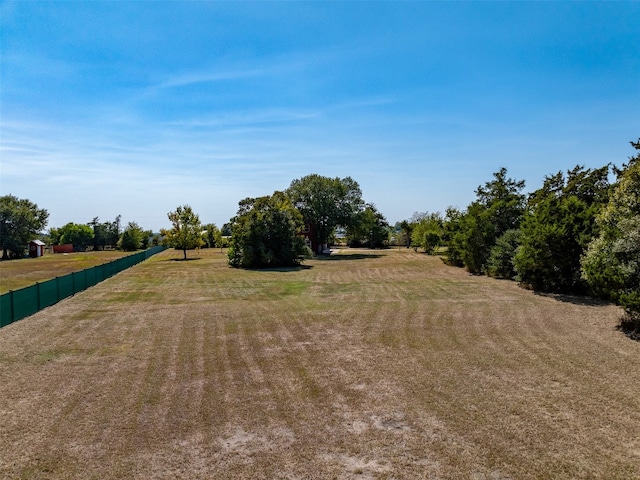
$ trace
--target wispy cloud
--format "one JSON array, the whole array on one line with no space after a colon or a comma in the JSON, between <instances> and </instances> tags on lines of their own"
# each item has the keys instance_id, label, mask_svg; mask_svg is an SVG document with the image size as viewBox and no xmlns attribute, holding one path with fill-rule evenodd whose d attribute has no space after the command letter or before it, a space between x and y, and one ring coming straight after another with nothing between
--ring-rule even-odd
<instances>
[{"instance_id":1,"label":"wispy cloud","mask_svg":"<svg viewBox=\"0 0 640 480\"><path fill-rule=\"evenodd\" d=\"M232 112L223 112L219 114L212 114L204 116L199 116L164 122L164 125L175 127L195 128L210 127L219 127L230 128L240 126L247 126L276 123L279 124L284 123L299 122L319 117L323 112L316 110L276 108L267 108L260 110L248 110Z\"/></svg>"},{"instance_id":2,"label":"wispy cloud","mask_svg":"<svg viewBox=\"0 0 640 480\"><path fill-rule=\"evenodd\" d=\"M204 68L173 73L166 76L157 83L151 86L152 90L175 88L207 83L226 82L247 79L262 79L270 77L280 77L295 74L299 74L310 68L317 69L319 64L333 61L338 55L334 52L312 51L314 52L298 52L287 55L275 56L270 56L266 58L252 58L229 60L221 60L217 63Z\"/></svg>"},{"instance_id":3,"label":"wispy cloud","mask_svg":"<svg viewBox=\"0 0 640 480\"><path fill-rule=\"evenodd\" d=\"M255 77L263 77L274 73L273 69L255 68L253 69L223 71L212 70L208 71L190 72L173 76L155 86L155 89L163 89L187 86L196 84L226 81Z\"/></svg>"},{"instance_id":4,"label":"wispy cloud","mask_svg":"<svg viewBox=\"0 0 640 480\"><path fill-rule=\"evenodd\" d=\"M0 189L37 201L52 211L51 226L67 221L87 221L97 215L108 219L120 213L152 229L166 225L166 212L182 203L191 203L206 221L226 222L236 211L238 199L266 194L310 173L355 177L362 185L366 199L375 202L393 222L417 210L441 210L451 203L464 207L476 187L502 165L519 178L541 176L579 162L625 161L638 119L638 87L633 84L638 36L626 4L571 4L558 9L559 17L550 21L544 5L493 5L489 14L475 5L430 4L410 5L339 3L253 5L228 2L223 7L195 2L181 6L141 2L60 4L55 10L39 2L1 2L3 78L1 90ZM593 48L594 32L616 49Z\"/></svg>"}]
</instances>

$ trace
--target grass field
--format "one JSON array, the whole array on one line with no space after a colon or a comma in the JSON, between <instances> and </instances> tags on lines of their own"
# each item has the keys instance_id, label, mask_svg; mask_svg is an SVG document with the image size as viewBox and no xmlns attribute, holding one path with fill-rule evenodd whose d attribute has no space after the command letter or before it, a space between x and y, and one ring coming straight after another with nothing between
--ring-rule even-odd
<instances>
[{"instance_id":1,"label":"grass field","mask_svg":"<svg viewBox=\"0 0 640 480\"><path fill-rule=\"evenodd\" d=\"M0 294L32 285L36 282L40 282L106 263L130 254L126 252L113 250L111 251L81 252L66 254L49 254L36 258L27 258L15 260L0 261Z\"/></svg>"},{"instance_id":2,"label":"grass field","mask_svg":"<svg viewBox=\"0 0 640 480\"><path fill-rule=\"evenodd\" d=\"M408 251L345 250L329 258L308 261L300 270L244 271L230 269L220 250L203 250L195 260L177 261L183 253L169 250L94 287L26 319L0 329L0 478L15 479L414 479L640 479L640 345L615 330L622 312L616 307L569 297L542 296L519 288L514 283L469 275L434 258Z\"/></svg>"}]
</instances>

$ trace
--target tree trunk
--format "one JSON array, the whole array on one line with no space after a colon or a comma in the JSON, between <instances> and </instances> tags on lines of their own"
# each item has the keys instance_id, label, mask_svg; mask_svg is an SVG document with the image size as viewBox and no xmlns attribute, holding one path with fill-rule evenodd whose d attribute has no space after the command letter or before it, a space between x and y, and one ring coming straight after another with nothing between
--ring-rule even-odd
<instances>
[{"instance_id":1,"label":"tree trunk","mask_svg":"<svg viewBox=\"0 0 640 480\"><path fill-rule=\"evenodd\" d=\"M185 261L187 258L187 250L185 249L183 249L184 259Z\"/></svg>"}]
</instances>

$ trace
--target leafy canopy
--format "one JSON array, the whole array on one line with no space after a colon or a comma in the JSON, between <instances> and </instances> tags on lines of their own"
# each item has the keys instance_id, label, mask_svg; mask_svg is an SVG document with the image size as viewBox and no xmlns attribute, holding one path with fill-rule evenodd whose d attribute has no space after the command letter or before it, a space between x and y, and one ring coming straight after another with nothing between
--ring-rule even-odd
<instances>
[{"instance_id":1,"label":"leafy canopy","mask_svg":"<svg viewBox=\"0 0 640 480\"><path fill-rule=\"evenodd\" d=\"M119 240L118 244L119 248L125 251L133 251L138 250L144 247L148 240L149 232L145 232L136 222L129 222L127 226L124 230Z\"/></svg>"},{"instance_id":2,"label":"leafy canopy","mask_svg":"<svg viewBox=\"0 0 640 480\"><path fill-rule=\"evenodd\" d=\"M611 299L621 304L636 324L636 328L640 327L640 138L637 142L630 142L637 152L622 169L615 169L617 179L607 203L596 217L596 224L599 229L598 235L589 245L586 253L582 260L582 274L594 293L602 297Z\"/></svg>"},{"instance_id":3,"label":"leafy canopy","mask_svg":"<svg viewBox=\"0 0 640 480\"><path fill-rule=\"evenodd\" d=\"M62 244L73 244L75 251L84 251L88 246L92 244L94 236L94 231L89 225L81 224L76 224L70 221L69 223L58 229L56 233L57 239L57 243Z\"/></svg>"},{"instance_id":4,"label":"leafy canopy","mask_svg":"<svg viewBox=\"0 0 640 480\"><path fill-rule=\"evenodd\" d=\"M382 248L388 244L389 236L389 225L383 214L379 212L374 204L368 203L364 209L356 214L355 220L350 227L346 229L349 246L367 246L370 248Z\"/></svg>"},{"instance_id":5,"label":"leafy canopy","mask_svg":"<svg viewBox=\"0 0 640 480\"><path fill-rule=\"evenodd\" d=\"M165 243L174 248L183 251L184 259L187 260L187 250L198 248L204 244L202 237L202 229L199 217L192 209L189 205L178 206L175 212L169 212L167 215L172 224L172 229L161 231L165 238Z\"/></svg>"},{"instance_id":6,"label":"leafy canopy","mask_svg":"<svg viewBox=\"0 0 640 480\"><path fill-rule=\"evenodd\" d=\"M522 232L521 245L516 254L515 266L520 282L537 290L552 292L581 292L584 288L584 283L581 278L580 261L589 243L597 233L596 216L607 200L609 188L608 178L609 166L596 169L586 169L581 166L577 166L565 175L561 172L546 178L543 186L530 196L527 211L522 224Z\"/></svg>"},{"instance_id":7,"label":"leafy canopy","mask_svg":"<svg viewBox=\"0 0 640 480\"><path fill-rule=\"evenodd\" d=\"M357 220L358 214L365 208L361 190L357 182L350 177L340 178L329 178L315 174L311 174L300 179L294 180L286 191L286 195L290 198L293 204L301 213L305 223L311 226L316 236L316 241L321 250L327 243L335 228L339 226L346 228L352 227Z\"/></svg>"},{"instance_id":8,"label":"leafy canopy","mask_svg":"<svg viewBox=\"0 0 640 480\"><path fill-rule=\"evenodd\" d=\"M517 181L507 177L507 168L502 168L494 174L494 179L483 186L479 186L476 192L477 199L468 206L466 212L462 213L451 211L453 224L449 227L451 236L448 253L449 263L456 265L462 264L472 273L487 273L487 263L497 239L509 230L518 228L524 211L525 197L521 192L525 185L524 181Z\"/></svg>"},{"instance_id":9,"label":"leafy canopy","mask_svg":"<svg viewBox=\"0 0 640 480\"><path fill-rule=\"evenodd\" d=\"M268 268L299 265L300 258L305 252L304 240L297 234L303 227L302 216L283 192L276 192L272 195L255 198L247 198L239 202L239 208L237 214L232 220L231 230L232 234L228 254L230 266L241 268Z\"/></svg>"},{"instance_id":10,"label":"leafy canopy","mask_svg":"<svg viewBox=\"0 0 640 480\"><path fill-rule=\"evenodd\" d=\"M5 195L0 197L0 244L3 253L1 258L17 257L22 256L29 241L33 240L36 235L44 229L47 223L49 214L47 210L39 208L36 204L27 199L20 199L12 195Z\"/></svg>"}]
</instances>

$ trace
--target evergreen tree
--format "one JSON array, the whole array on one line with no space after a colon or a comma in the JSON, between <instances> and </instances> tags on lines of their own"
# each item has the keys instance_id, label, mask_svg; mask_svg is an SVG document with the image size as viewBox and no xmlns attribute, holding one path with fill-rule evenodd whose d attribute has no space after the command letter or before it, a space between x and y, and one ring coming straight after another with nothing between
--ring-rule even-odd
<instances>
[{"instance_id":1,"label":"evergreen tree","mask_svg":"<svg viewBox=\"0 0 640 480\"><path fill-rule=\"evenodd\" d=\"M524 187L524 181L518 181L508 178L506 168L502 168L494 174L494 179L476 190L477 200L471 203L465 212L456 218L455 231L450 242L449 263L454 264L461 262L472 273L486 273L487 263L492 249L497 239L510 229L518 229L524 210L525 196L520 192Z\"/></svg>"},{"instance_id":2,"label":"evergreen tree","mask_svg":"<svg viewBox=\"0 0 640 480\"><path fill-rule=\"evenodd\" d=\"M122 235L118 243L119 248L125 251L133 251L141 249L143 246L143 242L146 236L148 239L148 232L144 232L142 228L135 222L129 222Z\"/></svg>"},{"instance_id":3,"label":"evergreen tree","mask_svg":"<svg viewBox=\"0 0 640 480\"><path fill-rule=\"evenodd\" d=\"M522 225L521 245L516 254L515 265L519 279L525 285L537 290L552 292L571 292L578 293L584 291L584 284L580 271L580 259L589 243L597 233L595 217L607 200L609 187L608 178L609 166L596 169L587 169L578 165L564 176L562 172L546 177L543 187L532 194L529 199L528 206Z\"/></svg>"},{"instance_id":4,"label":"evergreen tree","mask_svg":"<svg viewBox=\"0 0 640 480\"><path fill-rule=\"evenodd\" d=\"M607 204L597 216L596 223L599 229L599 235L590 243L586 254L582 260L582 274L595 294L618 302L625 308L637 330L640 325L640 139L636 142L630 142L637 152L622 169L614 169L617 175L617 181L613 188Z\"/></svg>"}]
</instances>

